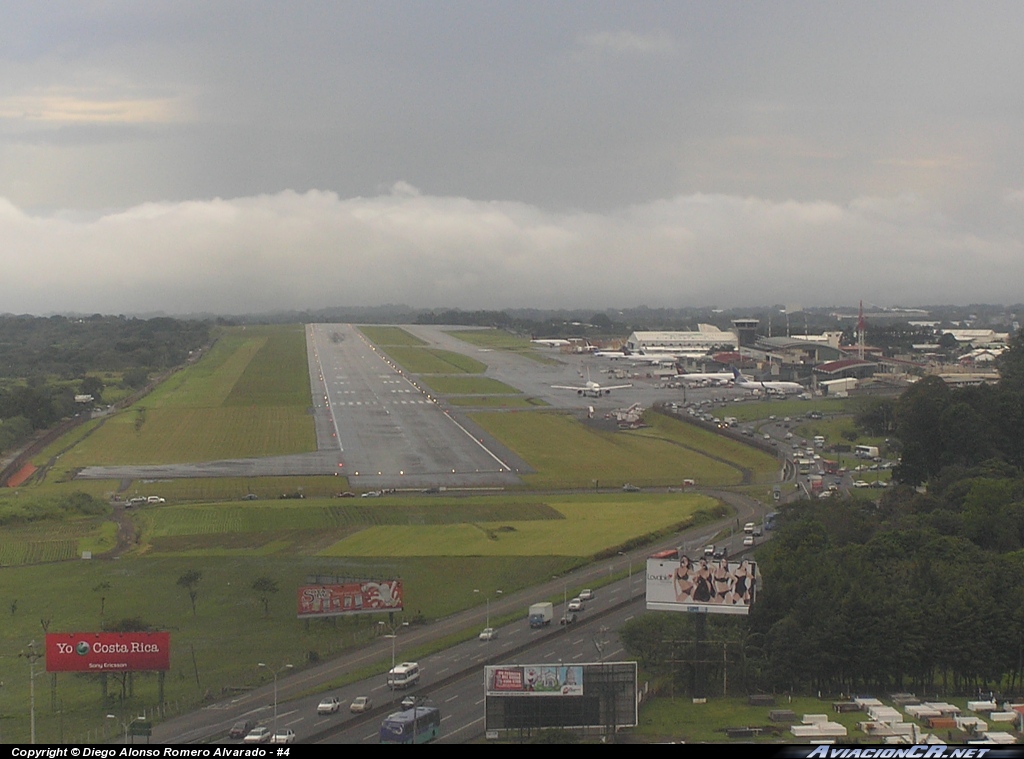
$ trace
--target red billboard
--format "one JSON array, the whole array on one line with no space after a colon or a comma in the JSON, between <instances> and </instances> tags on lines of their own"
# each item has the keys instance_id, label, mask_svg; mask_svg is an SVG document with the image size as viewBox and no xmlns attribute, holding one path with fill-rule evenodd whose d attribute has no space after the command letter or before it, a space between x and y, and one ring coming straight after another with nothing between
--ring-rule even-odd
<instances>
[{"instance_id":1,"label":"red billboard","mask_svg":"<svg viewBox=\"0 0 1024 759\"><path fill-rule=\"evenodd\" d=\"M166 671L170 669L169 652L169 632L146 633L142 632L114 633L104 632L100 633L60 633L46 634L46 671L51 672L113 672L136 671Z\"/></svg>"},{"instance_id":2,"label":"red billboard","mask_svg":"<svg viewBox=\"0 0 1024 759\"><path fill-rule=\"evenodd\" d=\"M400 579L388 581L358 581L341 584L302 586L298 587L298 617L318 617L365 613L373 613L402 611L403 607L402 584Z\"/></svg>"}]
</instances>

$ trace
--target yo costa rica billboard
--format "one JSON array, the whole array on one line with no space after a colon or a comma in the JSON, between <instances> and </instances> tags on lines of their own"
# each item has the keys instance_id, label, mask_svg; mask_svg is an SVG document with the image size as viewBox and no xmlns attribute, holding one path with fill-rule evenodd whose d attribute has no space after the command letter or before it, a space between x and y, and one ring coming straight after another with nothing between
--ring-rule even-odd
<instances>
[{"instance_id":1,"label":"yo costa rica billboard","mask_svg":"<svg viewBox=\"0 0 1024 759\"><path fill-rule=\"evenodd\" d=\"M298 617L320 617L364 613L395 612L403 610L402 580L390 580L388 581L359 581L340 584L300 586L298 590Z\"/></svg>"},{"instance_id":2,"label":"yo costa rica billboard","mask_svg":"<svg viewBox=\"0 0 1024 759\"><path fill-rule=\"evenodd\" d=\"M99 633L84 632L80 633L55 633L46 635L46 671L51 672L114 672L137 671L166 671L170 669L169 652L169 632L146 633L142 632L114 633L107 632Z\"/></svg>"}]
</instances>

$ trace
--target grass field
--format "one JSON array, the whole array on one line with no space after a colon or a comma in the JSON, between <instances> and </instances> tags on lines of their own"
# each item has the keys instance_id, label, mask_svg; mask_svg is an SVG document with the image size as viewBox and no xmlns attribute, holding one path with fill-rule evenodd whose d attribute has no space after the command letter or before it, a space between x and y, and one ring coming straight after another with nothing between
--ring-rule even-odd
<instances>
[{"instance_id":1,"label":"grass field","mask_svg":"<svg viewBox=\"0 0 1024 759\"><path fill-rule=\"evenodd\" d=\"M485 377L435 376L428 376L423 378L423 382L436 392L440 394L451 395L488 394L492 395L503 394L520 394L519 390L495 379Z\"/></svg>"},{"instance_id":2,"label":"grass field","mask_svg":"<svg viewBox=\"0 0 1024 759\"><path fill-rule=\"evenodd\" d=\"M76 430L50 447L46 458L77 443L63 454L54 474L90 465L183 463L249 456L264 456L315 451L316 445L312 419L307 412L311 404L303 328L291 326L287 327L231 328L222 335L208 354L194 366L177 373L135 405L86 430Z\"/></svg>"},{"instance_id":3,"label":"grass field","mask_svg":"<svg viewBox=\"0 0 1024 759\"><path fill-rule=\"evenodd\" d=\"M786 416L803 419L808 411L819 411L826 415L841 414L851 414L862 401L855 398L814 398L810 400L792 399L775 399L767 401L751 401L729 405L728 415L735 417L741 422L764 420L773 414L781 419Z\"/></svg>"},{"instance_id":4,"label":"grass field","mask_svg":"<svg viewBox=\"0 0 1024 759\"><path fill-rule=\"evenodd\" d=\"M70 519L60 522L49 521L3 527L3 539L0 543L0 567L9 567L21 564L33 564L66 561L79 558L83 551L92 551L96 556L114 547L116 536L116 525L100 517Z\"/></svg>"},{"instance_id":5,"label":"grass field","mask_svg":"<svg viewBox=\"0 0 1024 759\"><path fill-rule=\"evenodd\" d=\"M377 326L361 326L357 328L372 342L379 346L424 346L428 344L399 327Z\"/></svg>"},{"instance_id":6,"label":"grass field","mask_svg":"<svg viewBox=\"0 0 1024 759\"><path fill-rule=\"evenodd\" d=\"M545 505L560 517L524 520L512 510L498 519L462 520L458 524L434 525L391 525L368 528L346 537L322 552L326 555L378 555L386 551L401 556L530 556L559 555L587 557L624 545L638 538L691 520L697 511L714 509L716 501L700 495L662 494L639 498L632 494L618 494L587 497L548 497Z\"/></svg>"},{"instance_id":7,"label":"grass field","mask_svg":"<svg viewBox=\"0 0 1024 759\"><path fill-rule=\"evenodd\" d=\"M538 352L528 339L514 335L503 330L491 329L482 329L478 330L452 330L445 333L477 347L511 352L542 364L558 364L557 360Z\"/></svg>"},{"instance_id":8,"label":"grass field","mask_svg":"<svg viewBox=\"0 0 1024 759\"><path fill-rule=\"evenodd\" d=\"M655 427L638 432L604 432L595 430L566 415L542 413L512 413L492 414L481 412L472 415L472 419L527 461L537 472L523 477L529 486L544 488L564 487L589 488L595 485L618 486L628 482L640 486L679 485L684 478L693 478L701 485L736 485L743 482L745 471L755 478L771 478L777 470L775 459L752 448L685 424L654 415Z\"/></svg>"},{"instance_id":9,"label":"grass field","mask_svg":"<svg viewBox=\"0 0 1024 759\"><path fill-rule=\"evenodd\" d=\"M503 588L506 593L541 582L578 564L576 558L534 557L527 563L516 557L417 559L342 559L238 556L222 557L152 558L114 562L79 561L70 572L67 563L5 568L0 573L0 598L3 602L5 653L14 654L30 640L40 641L40 618L48 621L51 631L97 630L101 625L131 617L172 633L171 669L165 680L166 700L199 706L204 694L219 696L222 686L248 687L267 681L255 665L258 661L291 662L301 669L312 653L321 660L346 647L367 641L375 634L378 617L371 615L306 623L295 618L295 587L306 583L309 574L402 578L409 618L421 612L427 618L442 617L480 602L474 588ZM62 716L51 710L45 681L37 682L37 727L39 743L57 743L62 724L65 740L85 740L85 730L104 727L106 713L118 710L116 679L109 680L109 700L101 701L99 681L89 676L59 675L56 696L63 707ZM3 741L28 743L28 682L26 661L12 655L0 657L0 712L6 717L18 713L18 719L4 719ZM129 709L135 714L154 704L157 694L156 675L137 675ZM270 617L263 616L258 596L251 588L254 579L265 576L277 581L281 590L270 597ZM191 569L201 573L194 616L185 590L175 584L178 577Z\"/></svg>"},{"instance_id":10,"label":"grass field","mask_svg":"<svg viewBox=\"0 0 1024 759\"><path fill-rule=\"evenodd\" d=\"M404 347L389 347L384 348L388 355L408 372L415 374L479 374L484 372L487 366L473 358L454 352L430 348Z\"/></svg>"}]
</instances>

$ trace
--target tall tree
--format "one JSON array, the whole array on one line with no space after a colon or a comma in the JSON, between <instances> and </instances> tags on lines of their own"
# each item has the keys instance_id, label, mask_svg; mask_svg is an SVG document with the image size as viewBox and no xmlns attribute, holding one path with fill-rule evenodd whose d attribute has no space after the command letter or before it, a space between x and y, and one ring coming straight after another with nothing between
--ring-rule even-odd
<instances>
[{"instance_id":1,"label":"tall tree","mask_svg":"<svg viewBox=\"0 0 1024 759\"><path fill-rule=\"evenodd\" d=\"M198 585L202 578L202 572L198 570L193 569L187 571L180 576L177 581L178 586L186 589L190 600L194 617L196 614L196 601L198 593L197 589Z\"/></svg>"},{"instance_id":2,"label":"tall tree","mask_svg":"<svg viewBox=\"0 0 1024 759\"><path fill-rule=\"evenodd\" d=\"M277 581L267 576L261 576L254 580L251 587L258 594L263 607L265 617L269 617L269 604L271 596L279 591L279 589Z\"/></svg>"}]
</instances>

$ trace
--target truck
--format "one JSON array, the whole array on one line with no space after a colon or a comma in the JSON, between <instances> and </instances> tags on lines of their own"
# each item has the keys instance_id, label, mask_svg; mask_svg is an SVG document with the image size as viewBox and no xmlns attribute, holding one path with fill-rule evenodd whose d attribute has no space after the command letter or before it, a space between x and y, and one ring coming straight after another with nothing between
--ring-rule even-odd
<instances>
[{"instance_id":1,"label":"truck","mask_svg":"<svg viewBox=\"0 0 1024 759\"><path fill-rule=\"evenodd\" d=\"M533 603L529 608L529 623L531 628L538 628L549 625L553 618L553 605L551 602Z\"/></svg>"}]
</instances>

